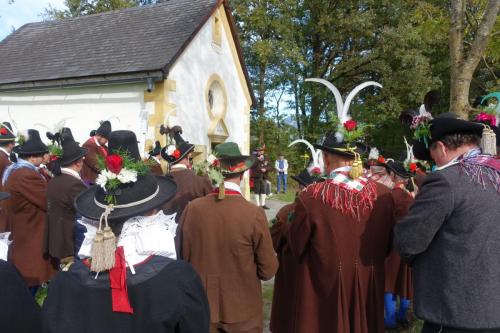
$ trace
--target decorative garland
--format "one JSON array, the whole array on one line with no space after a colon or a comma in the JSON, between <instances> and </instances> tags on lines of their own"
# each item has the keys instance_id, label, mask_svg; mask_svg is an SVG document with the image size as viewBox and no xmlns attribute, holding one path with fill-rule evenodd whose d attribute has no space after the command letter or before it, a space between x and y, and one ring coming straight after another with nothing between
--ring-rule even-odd
<instances>
[{"instance_id":1,"label":"decorative garland","mask_svg":"<svg viewBox=\"0 0 500 333\"><path fill-rule=\"evenodd\" d=\"M433 119L432 116L426 115L420 115L415 117L414 117L411 125L410 128L414 130L414 138L419 141L423 140L425 144L426 148L428 148L429 140L433 138L431 136L430 125L430 121Z\"/></svg>"},{"instance_id":2,"label":"decorative garland","mask_svg":"<svg viewBox=\"0 0 500 333\"><path fill-rule=\"evenodd\" d=\"M55 144L50 144L52 145L48 145L48 149L50 154L50 160L53 161L60 159L63 157L63 150L60 146Z\"/></svg>"},{"instance_id":3,"label":"decorative garland","mask_svg":"<svg viewBox=\"0 0 500 333\"><path fill-rule=\"evenodd\" d=\"M116 204L116 194L115 192L122 184L133 183L137 182L138 177L144 176L150 172L149 162L145 161L136 161L132 159L128 152L120 150L106 157L98 156L98 164L101 171L96 180L96 184L100 186L106 193L105 201L109 204Z\"/></svg>"}]
</instances>

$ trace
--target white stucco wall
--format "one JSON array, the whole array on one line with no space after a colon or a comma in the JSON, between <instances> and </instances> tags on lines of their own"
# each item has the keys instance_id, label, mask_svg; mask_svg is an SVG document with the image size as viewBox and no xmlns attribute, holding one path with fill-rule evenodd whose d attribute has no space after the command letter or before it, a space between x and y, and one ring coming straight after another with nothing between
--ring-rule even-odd
<instances>
[{"instance_id":1,"label":"white stucco wall","mask_svg":"<svg viewBox=\"0 0 500 333\"><path fill-rule=\"evenodd\" d=\"M144 93L145 85L140 84L132 85L127 85L101 86L81 88L54 89L41 91L33 91L10 93L0 93L0 121L11 121L11 116L22 131L31 128L39 130L43 140L47 141L45 136L46 128L40 124L53 128L60 121L66 118L65 126L70 127L76 140L82 143L88 138L91 130L98 128L100 120L111 120L113 130L125 129L134 131L143 147L147 130L147 108L144 102Z\"/></svg>"},{"instance_id":2,"label":"white stucco wall","mask_svg":"<svg viewBox=\"0 0 500 333\"><path fill-rule=\"evenodd\" d=\"M209 79L214 73L221 78L227 94L227 112L225 118L225 123L227 127L229 136L226 140L237 142L246 154L248 147L249 106L238 73L239 60L233 58L229 43L232 37L228 32L222 29L221 46L214 44L212 37L212 20L208 20L201 30L171 69L168 79L176 81L176 91L169 93L169 102L175 104L175 115L169 119L169 124L182 126L187 139L194 144L210 146L208 131L210 120L205 96ZM220 10L221 15L224 10Z\"/></svg>"},{"instance_id":3,"label":"white stucco wall","mask_svg":"<svg viewBox=\"0 0 500 333\"><path fill-rule=\"evenodd\" d=\"M100 120L110 119L114 130L127 129L135 132L142 147L146 150L145 142L148 138L153 141L161 123L148 127L148 116L155 112L153 102L144 103L145 84L114 85L4 93L0 92L0 121L11 121L9 113L21 129L35 128L40 131L44 140L47 129L37 124L43 124L51 128L62 119L68 118L64 125L71 128L76 140L82 143L87 139L90 131L97 128ZM219 76L226 91L227 99L227 111L224 119L229 135L227 141L237 142L244 153L249 154L249 102L246 96L245 87L239 72L239 59L233 56L230 45L232 38L230 31L226 30L222 24L222 36L220 45L213 44L212 21L210 18L184 51L169 72L168 80L175 81L176 90L168 93L166 101L175 105L175 115L168 118L168 124L182 126L185 139L194 144L210 147L208 129L210 122L206 98L208 80L215 74ZM218 15L224 15L224 11L221 7Z\"/></svg>"}]
</instances>

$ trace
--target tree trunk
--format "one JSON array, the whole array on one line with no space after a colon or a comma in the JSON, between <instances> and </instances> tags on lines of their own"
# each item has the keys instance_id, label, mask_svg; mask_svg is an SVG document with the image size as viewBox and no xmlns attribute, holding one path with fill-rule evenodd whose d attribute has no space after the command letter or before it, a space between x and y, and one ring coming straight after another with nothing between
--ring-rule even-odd
<instances>
[{"instance_id":1,"label":"tree trunk","mask_svg":"<svg viewBox=\"0 0 500 333\"><path fill-rule=\"evenodd\" d=\"M451 2L451 18L449 44L451 64L450 110L454 112L464 119L468 119L471 108L469 101L470 85L475 71L485 51L500 9L500 1L496 0L489 0L481 21L478 26L475 38L467 54L464 54L464 26L466 11L465 4L465 0L455 0Z\"/></svg>"}]
</instances>

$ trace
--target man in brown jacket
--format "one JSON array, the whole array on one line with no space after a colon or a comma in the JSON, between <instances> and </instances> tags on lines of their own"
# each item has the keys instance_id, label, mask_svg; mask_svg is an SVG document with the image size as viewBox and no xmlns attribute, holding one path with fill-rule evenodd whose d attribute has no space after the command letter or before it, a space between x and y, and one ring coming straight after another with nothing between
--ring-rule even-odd
<instances>
[{"instance_id":1,"label":"man in brown jacket","mask_svg":"<svg viewBox=\"0 0 500 333\"><path fill-rule=\"evenodd\" d=\"M157 176L163 176L164 174L161 164L160 158L161 154L161 149L162 149L161 145L159 141L156 141L154 146L149 153L148 164L149 162L150 169L153 174Z\"/></svg>"},{"instance_id":2,"label":"man in brown jacket","mask_svg":"<svg viewBox=\"0 0 500 333\"><path fill-rule=\"evenodd\" d=\"M273 299L270 326L271 333L289 333L291 329L291 323L290 316L293 314L295 297L294 295L296 282L298 265L297 261L292 254L287 239L290 222L294 217L295 202L282 207L272 221L272 226L270 230L274 248L276 252L279 263L279 268L274 281ZM290 177L298 182L300 191L297 196L310 185L320 180L311 176L306 168L299 175Z\"/></svg>"},{"instance_id":3,"label":"man in brown jacket","mask_svg":"<svg viewBox=\"0 0 500 333\"><path fill-rule=\"evenodd\" d=\"M98 164L98 156L105 158L107 155L107 144L109 135L112 130L110 121L103 121L98 129L90 132L91 137L83 144L83 148L87 149L87 154L84 163L83 167L80 174L83 180L88 185L93 185L100 171Z\"/></svg>"},{"instance_id":4,"label":"man in brown jacket","mask_svg":"<svg viewBox=\"0 0 500 333\"><path fill-rule=\"evenodd\" d=\"M189 202L197 198L205 196L212 191L212 185L210 179L205 176L197 176L192 169L192 153L195 147L194 145L187 142L181 137L182 129L177 126L173 128L173 137L175 144L168 145L162 149L161 154L162 158L166 160L169 164L169 172L167 175L171 177L177 185L178 190L175 197L163 206L164 213L168 215L172 214L176 214L176 221L178 222L184 209Z\"/></svg>"},{"instance_id":5,"label":"man in brown jacket","mask_svg":"<svg viewBox=\"0 0 500 333\"><path fill-rule=\"evenodd\" d=\"M388 188L360 176L363 170L358 150L346 143L338 140L334 133L327 137L322 145L315 145L324 152L325 169L328 176L328 180L310 186L297 197L294 218L290 225L288 239L292 253L299 263L295 293L295 308L291 317L290 333L329 332L342 332L359 333L363 332L384 333L384 260L390 248L391 241L393 201Z\"/></svg>"},{"instance_id":6,"label":"man in brown jacket","mask_svg":"<svg viewBox=\"0 0 500 333\"><path fill-rule=\"evenodd\" d=\"M83 166L85 156L87 152L85 148L81 148L74 140L71 134L62 141L62 146L63 154L59 161L61 167L59 175L56 175L48 185L47 198L48 202L47 213L47 222L45 236L45 253L58 260L62 266L73 262L75 250L74 241L75 236L74 233L76 217L76 210L74 206L74 201L77 195L84 191L86 187L82 181L79 173Z\"/></svg>"},{"instance_id":7,"label":"man in brown jacket","mask_svg":"<svg viewBox=\"0 0 500 333\"><path fill-rule=\"evenodd\" d=\"M267 280L273 277L277 270L278 264L272 243L265 214L260 208L246 201L241 194L240 184L243 174L253 163L252 158L241 155L238 146L234 143L224 143L215 147L215 153L220 163L220 170L225 179L222 185L206 197L197 199L188 204L182 216L178 230L177 243L180 257L191 263L200 276L208 297L211 314L211 332L238 332L257 333L263 331L263 306L260 280Z\"/></svg>"},{"instance_id":8,"label":"man in brown jacket","mask_svg":"<svg viewBox=\"0 0 500 333\"><path fill-rule=\"evenodd\" d=\"M9 160L15 144L16 137L12 129L12 127L9 122L4 122L0 124L0 181L3 176L3 174L7 167L11 165L13 161ZM5 202L3 200L0 204L0 233L5 232L6 228L6 219L5 212L3 207Z\"/></svg>"},{"instance_id":9,"label":"man in brown jacket","mask_svg":"<svg viewBox=\"0 0 500 333\"><path fill-rule=\"evenodd\" d=\"M5 171L2 181L5 191L11 194L10 199L5 203L8 229L12 232L11 237L13 241L9 249L9 260L19 271L29 287L37 287L51 278L55 272L55 268L51 260L43 255L43 240L46 221L47 199L47 183L36 169L42 162L43 156L48 150L41 140L37 130L29 130L29 137L26 142L16 149L20 159Z\"/></svg>"},{"instance_id":10,"label":"man in brown jacket","mask_svg":"<svg viewBox=\"0 0 500 333\"><path fill-rule=\"evenodd\" d=\"M393 248L385 262L386 277L385 278L385 293L384 297L385 305L385 323L386 329L395 329L399 323L404 326L408 324L407 312L409 308L412 295L411 269L409 265L402 260L398 252ZM408 214L410 206L413 204L415 194L407 189L409 181L412 175L410 173L401 162L389 161L386 165L394 186L391 192L394 202L394 216L396 222L400 221ZM398 311L396 311L397 296L400 298Z\"/></svg>"}]
</instances>

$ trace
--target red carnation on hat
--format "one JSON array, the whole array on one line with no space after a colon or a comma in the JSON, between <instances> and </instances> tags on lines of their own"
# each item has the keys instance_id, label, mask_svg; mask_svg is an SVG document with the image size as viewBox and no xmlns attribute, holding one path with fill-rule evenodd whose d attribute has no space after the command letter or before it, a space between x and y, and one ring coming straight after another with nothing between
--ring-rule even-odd
<instances>
[{"instance_id":1,"label":"red carnation on hat","mask_svg":"<svg viewBox=\"0 0 500 333\"><path fill-rule=\"evenodd\" d=\"M180 151L177 149L173 152L172 156L176 159L179 159L181 155Z\"/></svg>"},{"instance_id":2,"label":"red carnation on hat","mask_svg":"<svg viewBox=\"0 0 500 333\"><path fill-rule=\"evenodd\" d=\"M113 155L108 155L106 158L106 165L109 171L110 171L116 174L119 174L123 166L123 161L122 157L116 154L111 154Z\"/></svg>"},{"instance_id":3,"label":"red carnation on hat","mask_svg":"<svg viewBox=\"0 0 500 333\"><path fill-rule=\"evenodd\" d=\"M319 167L315 167L311 170L311 174L315 176L317 176L321 175L321 169Z\"/></svg>"},{"instance_id":4,"label":"red carnation on hat","mask_svg":"<svg viewBox=\"0 0 500 333\"><path fill-rule=\"evenodd\" d=\"M348 132L355 130L357 126L357 122L354 120L349 120L344 123L344 127Z\"/></svg>"},{"instance_id":5,"label":"red carnation on hat","mask_svg":"<svg viewBox=\"0 0 500 333\"><path fill-rule=\"evenodd\" d=\"M379 161L377 162L384 163L385 163L385 158L383 156L379 156L377 160Z\"/></svg>"},{"instance_id":6,"label":"red carnation on hat","mask_svg":"<svg viewBox=\"0 0 500 333\"><path fill-rule=\"evenodd\" d=\"M54 161L58 160L58 156L54 154L51 154L50 157L50 161Z\"/></svg>"},{"instance_id":7,"label":"red carnation on hat","mask_svg":"<svg viewBox=\"0 0 500 333\"><path fill-rule=\"evenodd\" d=\"M409 168L412 173L416 172L417 168L417 164L415 163L411 163Z\"/></svg>"},{"instance_id":8,"label":"red carnation on hat","mask_svg":"<svg viewBox=\"0 0 500 333\"><path fill-rule=\"evenodd\" d=\"M0 134L3 135L7 135L8 133L7 129L4 127L3 126L0 130Z\"/></svg>"}]
</instances>

